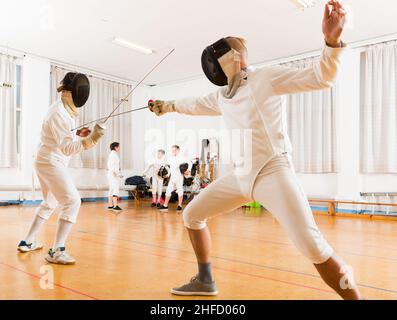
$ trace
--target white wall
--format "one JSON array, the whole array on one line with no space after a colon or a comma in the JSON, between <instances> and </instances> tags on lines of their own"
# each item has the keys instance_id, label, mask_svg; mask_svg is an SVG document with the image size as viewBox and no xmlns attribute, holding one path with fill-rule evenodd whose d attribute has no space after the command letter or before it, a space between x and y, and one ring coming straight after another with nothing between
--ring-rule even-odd
<instances>
[{"instance_id":1,"label":"white wall","mask_svg":"<svg viewBox=\"0 0 397 320\"><path fill-rule=\"evenodd\" d=\"M189 116L171 113L159 118L149 114L146 124L148 128L158 129L165 133L163 145L168 151L172 145L176 144L180 145L185 156L190 158L195 157L200 155L201 149L200 131L218 129L221 125L221 117L193 116ZM172 100L194 96L200 96L208 94L216 89L204 79L200 79L179 84L160 86L152 88L152 95L155 99ZM197 135L193 137L187 137L185 130L193 130Z\"/></svg>"}]
</instances>

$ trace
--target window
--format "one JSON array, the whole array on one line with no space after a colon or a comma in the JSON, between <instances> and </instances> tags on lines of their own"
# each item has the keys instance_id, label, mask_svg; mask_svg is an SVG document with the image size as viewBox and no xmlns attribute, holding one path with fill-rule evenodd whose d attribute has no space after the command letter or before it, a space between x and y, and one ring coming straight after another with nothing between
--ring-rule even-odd
<instances>
[{"instance_id":1,"label":"window","mask_svg":"<svg viewBox=\"0 0 397 320\"><path fill-rule=\"evenodd\" d=\"M17 166L16 135L16 103L15 99L16 95L16 88L15 84L16 80L16 58L12 56L0 54L0 126L1 130L0 139L0 168L13 168Z\"/></svg>"},{"instance_id":2,"label":"window","mask_svg":"<svg viewBox=\"0 0 397 320\"><path fill-rule=\"evenodd\" d=\"M291 95L287 97L286 110L286 115L288 126L288 133L292 143L293 151L292 155L296 172L307 174L319 174L336 173L338 170L337 162L336 129L336 94L337 86L322 90ZM283 64L288 67L301 69L310 68L319 63L319 57L315 57Z\"/></svg>"},{"instance_id":3,"label":"window","mask_svg":"<svg viewBox=\"0 0 397 320\"><path fill-rule=\"evenodd\" d=\"M361 157L361 172L365 174L397 174L397 65L397 41L390 41L392 42L383 43L368 47L362 55L361 60Z\"/></svg>"},{"instance_id":4,"label":"window","mask_svg":"<svg viewBox=\"0 0 397 320\"><path fill-rule=\"evenodd\" d=\"M16 132L17 150L18 158L20 158L21 151L22 135L22 67L21 63L17 62L16 67L15 88L15 99L16 121Z\"/></svg>"}]
</instances>

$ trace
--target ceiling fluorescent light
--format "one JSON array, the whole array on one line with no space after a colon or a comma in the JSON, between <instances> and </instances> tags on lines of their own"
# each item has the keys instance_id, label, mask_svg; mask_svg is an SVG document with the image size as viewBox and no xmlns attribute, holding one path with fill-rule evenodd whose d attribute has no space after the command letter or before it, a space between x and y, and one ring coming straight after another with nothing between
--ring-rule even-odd
<instances>
[{"instance_id":1,"label":"ceiling fluorescent light","mask_svg":"<svg viewBox=\"0 0 397 320\"><path fill-rule=\"evenodd\" d=\"M299 9L303 9L310 8L315 6L315 1L313 0L291 0Z\"/></svg>"},{"instance_id":2,"label":"ceiling fluorescent light","mask_svg":"<svg viewBox=\"0 0 397 320\"><path fill-rule=\"evenodd\" d=\"M113 43L138 52L149 55L154 53L154 51L150 49L133 43L126 40L120 38L114 37L112 41Z\"/></svg>"}]
</instances>

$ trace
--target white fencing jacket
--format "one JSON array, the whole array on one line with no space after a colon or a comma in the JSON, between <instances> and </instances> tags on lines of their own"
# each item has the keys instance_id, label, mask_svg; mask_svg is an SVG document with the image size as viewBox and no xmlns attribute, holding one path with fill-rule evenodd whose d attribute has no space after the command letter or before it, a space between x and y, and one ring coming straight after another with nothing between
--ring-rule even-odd
<instances>
[{"instance_id":1,"label":"white fencing jacket","mask_svg":"<svg viewBox=\"0 0 397 320\"><path fill-rule=\"evenodd\" d=\"M118 155L116 151L112 150L109 155L108 158L107 167L108 165L108 173L109 177L119 177L120 175L120 160Z\"/></svg>"},{"instance_id":2,"label":"white fencing jacket","mask_svg":"<svg viewBox=\"0 0 397 320\"><path fill-rule=\"evenodd\" d=\"M243 80L235 96L231 99L224 98L225 87L205 97L180 99L174 102L176 112L191 115L202 115L215 116L222 115L225 123L229 130L237 129L250 131L252 136L251 152L243 151L251 156L249 173L246 169L245 164L235 163L235 171L242 193L248 197L252 196L252 190L256 179L260 171L275 157L292 151L291 143L287 134L287 128L284 95L317 90L331 87L335 82L340 62L340 57L345 48L331 48L326 46L323 51L319 62L312 67L302 70L280 66L272 66L249 71L247 79Z\"/></svg>"},{"instance_id":3,"label":"white fencing jacket","mask_svg":"<svg viewBox=\"0 0 397 320\"><path fill-rule=\"evenodd\" d=\"M183 176L180 170L180 165L186 163L190 164L189 165L188 170L191 170L192 165L190 161L180 155L176 156L171 156L167 161L170 167L170 172L171 178L170 176L170 181L177 181L182 180L183 182Z\"/></svg>"},{"instance_id":4,"label":"white fencing jacket","mask_svg":"<svg viewBox=\"0 0 397 320\"><path fill-rule=\"evenodd\" d=\"M38 149L36 161L40 163L50 164L54 161L60 161L67 167L70 157L84 151L83 145L80 139L76 135L76 131L71 131L75 126L75 121L69 114L65 108L61 100L60 99L52 104L43 122L42 127L39 147Z\"/></svg>"},{"instance_id":5,"label":"white fencing jacket","mask_svg":"<svg viewBox=\"0 0 397 320\"><path fill-rule=\"evenodd\" d=\"M158 173L161 167L166 165L166 158L165 156L161 158L155 157L151 160L146 168L143 173L144 176L148 175L151 177L158 177Z\"/></svg>"}]
</instances>

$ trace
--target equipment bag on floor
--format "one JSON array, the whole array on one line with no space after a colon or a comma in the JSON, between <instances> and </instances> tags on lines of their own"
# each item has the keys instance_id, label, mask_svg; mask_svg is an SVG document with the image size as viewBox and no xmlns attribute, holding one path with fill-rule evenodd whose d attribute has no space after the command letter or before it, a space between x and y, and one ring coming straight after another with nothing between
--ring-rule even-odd
<instances>
[{"instance_id":1,"label":"equipment bag on floor","mask_svg":"<svg viewBox=\"0 0 397 320\"><path fill-rule=\"evenodd\" d=\"M147 184L143 177L141 176L134 176L126 179L125 184L126 185L142 186L146 186Z\"/></svg>"}]
</instances>

